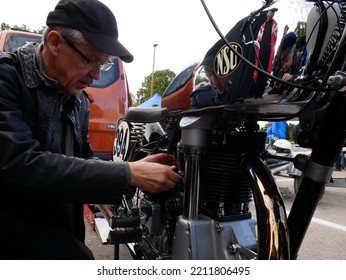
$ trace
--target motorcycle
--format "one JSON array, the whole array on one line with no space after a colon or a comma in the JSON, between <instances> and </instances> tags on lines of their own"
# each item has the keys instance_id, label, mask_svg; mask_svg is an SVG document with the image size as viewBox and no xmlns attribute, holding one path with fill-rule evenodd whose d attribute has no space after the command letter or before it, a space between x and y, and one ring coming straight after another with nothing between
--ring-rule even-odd
<instances>
[{"instance_id":1,"label":"motorcycle","mask_svg":"<svg viewBox=\"0 0 346 280\"><path fill-rule=\"evenodd\" d=\"M330 179L338 156L345 141L346 115L345 73L346 37L345 25L346 1L324 1L314 0L307 19L307 41L308 61L294 82L286 82L274 76L269 77L286 86L283 92L236 100L228 104L192 109L181 101L192 92L198 73L204 72L198 63L191 65L174 79L163 95L161 107L145 108L131 107L118 123L114 151L114 160L134 160L153 154L162 152L172 154L179 160L178 171L183 180L172 191L157 194L144 192L133 187L133 192L125 194L121 203L117 205L98 205L110 226L108 241L116 246L114 258L118 257L119 244L127 244L134 259L207 259L248 260L297 259L299 250L326 184ZM300 146L311 150L310 155L298 154L289 159L301 173L301 182L289 214L287 214L284 202L272 173L266 162L268 154L265 148L266 133L260 130L258 121L274 121L289 120L298 117L302 130L299 135L298 142ZM252 40L249 31L257 15L274 3L267 0L260 9L252 13L241 22L240 39ZM231 46L229 40L220 34L224 43L223 53L235 53L239 62L265 74L269 74L257 67L237 49ZM155 132L149 134L146 126L163 124L164 129L159 134L157 129L149 129ZM208 9L202 0L202 4L208 13Z\"/></svg>"},{"instance_id":2,"label":"motorcycle","mask_svg":"<svg viewBox=\"0 0 346 280\"><path fill-rule=\"evenodd\" d=\"M309 149L303 148L291 143L285 139L279 139L272 142L270 141L266 146L266 150L268 153L266 163L270 169L273 175L278 176L292 178L293 180L293 185L294 193L297 194L302 178L302 172L298 169L294 167L293 161L295 157L299 154L303 154L310 157L311 150Z\"/></svg>"}]
</instances>

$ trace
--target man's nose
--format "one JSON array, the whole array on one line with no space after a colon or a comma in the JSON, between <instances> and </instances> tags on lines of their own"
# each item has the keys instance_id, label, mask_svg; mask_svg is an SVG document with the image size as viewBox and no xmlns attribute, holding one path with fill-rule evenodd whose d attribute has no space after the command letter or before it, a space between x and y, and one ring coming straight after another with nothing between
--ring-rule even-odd
<instances>
[{"instance_id":1,"label":"man's nose","mask_svg":"<svg viewBox=\"0 0 346 280\"><path fill-rule=\"evenodd\" d=\"M96 67L90 71L89 72L90 77L95 80L99 80L101 78L101 74L102 72L100 67Z\"/></svg>"}]
</instances>

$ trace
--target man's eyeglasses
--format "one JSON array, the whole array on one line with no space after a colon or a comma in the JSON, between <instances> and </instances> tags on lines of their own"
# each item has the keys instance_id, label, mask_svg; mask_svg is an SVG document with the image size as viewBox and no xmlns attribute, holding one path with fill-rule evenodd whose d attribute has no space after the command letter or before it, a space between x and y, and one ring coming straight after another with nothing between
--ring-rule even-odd
<instances>
[{"instance_id":1,"label":"man's eyeglasses","mask_svg":"<svg viewBox=\"0 0 346 280\"><path fill-rule=\"evenodd\" d=\"M95 61L96 60L91 60L86 56L75 46L65 37L63 37L69 47L76 51L87 63L91 68L99 68L103 71L107 71L113 66L113 62L109 61L105 62Z\"/></svg>"}]
</instances>

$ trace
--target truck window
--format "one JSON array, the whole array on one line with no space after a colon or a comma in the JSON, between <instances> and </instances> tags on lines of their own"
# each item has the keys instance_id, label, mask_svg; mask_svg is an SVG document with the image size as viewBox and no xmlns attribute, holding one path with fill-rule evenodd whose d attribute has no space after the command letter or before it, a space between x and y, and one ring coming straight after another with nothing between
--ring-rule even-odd
<instances>
[{"instance_id":1,"label":"truck window","mask_svg":"<svg viewBox=\"0 0 346 280\"><path fill-rule=\"evenodd\" d=\"M4 51L11 52L15 51L18 47L22 46L29 42L36 42L40 43L42 41L41 37L31 36L33 35L17 34L12 33L14 34L8 34L4 46Z\"/></svg>"}]
</instances>

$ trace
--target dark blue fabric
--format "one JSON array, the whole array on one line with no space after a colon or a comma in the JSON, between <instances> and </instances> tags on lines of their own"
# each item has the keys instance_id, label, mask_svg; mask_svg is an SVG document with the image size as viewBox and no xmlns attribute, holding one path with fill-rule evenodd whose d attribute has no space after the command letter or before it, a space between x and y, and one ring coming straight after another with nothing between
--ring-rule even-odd
<instances>
[{"instance_id":1,"label":"dark blue fabric","mask_svg":"<svg viewBox=\"0 0 346 280\"><path fill-rule=\"evenodd\" d=\"M267 16L267 11L263 11L257 16L255 20L244 33L244 37L240 33L244 22L247 18L246 17L239 21L225 36L228 42L233 43L237 43L241 48L243 52L243 56L253 64L255 60L255 48L254 44L248 42L255 40L260 28ZM248 65L242 60L238 67L227 76L232 86L231 95L233 100L241 99L244 98L257 97L254 91L253 73L254 71L252 67ZM214 62L215 56L222 47L226 45L222 38L220 39L209 49L204 58L202 63L203 65L207 64L211 66Z\"/></svg>"}]
</instances>

